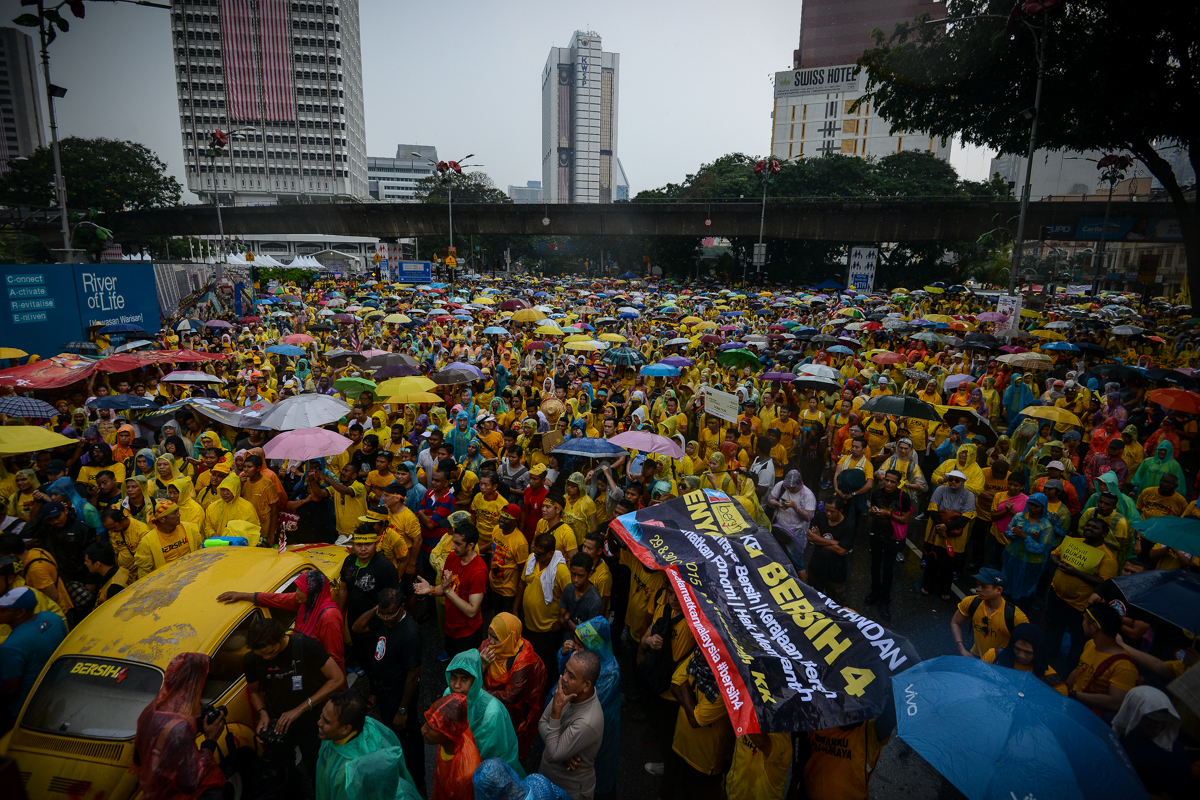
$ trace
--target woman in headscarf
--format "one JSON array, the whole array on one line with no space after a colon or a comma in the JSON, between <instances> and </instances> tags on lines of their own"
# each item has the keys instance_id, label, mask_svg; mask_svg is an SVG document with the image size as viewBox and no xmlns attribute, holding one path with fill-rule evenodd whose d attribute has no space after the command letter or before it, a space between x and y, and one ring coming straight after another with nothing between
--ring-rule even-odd
<instances>
[{"instance_id":1,"label":"woman in headscarf","mask_svg":"<svg viewBox=\"0 0 1200 800\"><path fill-rule=\"evenodd\" d=\"M1109 443L1120 437L1120 428L1115 417L1109 416L1091 432L1090 448L1093 455L1106 455Z\"/></svg>"},{"instance_id":2,"label":"woman in headscarf","mask_svg":"<svg viewBox=\"0 0 1200 800\"><path fill-rule=\"evenodd\" d=\"M524 759L528 754L530 745L537 734L539 720L542 710L541 702L547 678L545 666L530 643L522 637L523 628L519 619L513 614L501 611L493 619L488 629L487 639L478 652L486 671L483 677L483 687L487 693L501 702L507 710L517 737L519 758Z\"/></svg>"},{"instance_id":3,"label":"woman in headscarf","mask_svg":"<svg viewBox=\"0 0 1200 800\"><path fill-rule=\"evenodd\" d=\"M716 452L709 459L709 470L703 477L701 487L712 488L725 493L740 503L748 516L756 523L770 528L770 521L763 510L756 493L754 481L738 470L728 468L724 452Z\"/></svg>"},{"instance_id":4,"label":"woman in headscarf","mask_svg":"<svg viewBox=\"0 0 1200 800\"><path fill-rule=\"evenodd\" d=\"M595 691L602 707L604 718L604 732L600 748L595 757L595 770L596 776L595 797L613 796L618 775L618 763L620 739L621 695L621 680L619 666L612 649L611 631L607 618L598 616L576 626L573 637L567 638L559 655L559 674L563 674L567 662L574 651L585 649L595 654L600 660L600 672L595 684ZM551 687L550 698L554 694Z\"/></svg>"},{"instance_id":5,"label":"woman in headscarf","mask_svg":"<svg viewBox=\"0 0 1200 800\"><path fill-rule=\"evenodd\" d=\"M473 420L465 410L461 410L456 413L454 426L444 439L454 447L453 454L456 461L461 462L466 459L469 444L476 436L473 426Z\"/></svg>"},{"instance_id":6,"label":"woman in headscarf","mask_svg":"<svg viewBox=\"0 0 1200 800\"><path fill-rule=\"evenodd\" d=\"M425 713L426 722L422 729L422 733L427 743L439 746L434 756L435 766L432 800L474 800L473 776L482 761L469 718L469 701L465 695L449 694L436 700Z\"/></svg>"},{"instance_id":7,"label":"woman in headscarf","mask_svg":"<svg viewBox=\"0 0 1200 800\"><path fill-rule=\"evenodd\" d=\"M966 487L966 474L961 469L952 469L944 474L944 482L933 491L927 510L928 522L925 537L925 567L921 595L937 594L944 600L949 600L953 575L965 561L965 548L970 532L970 525L976 514L975 494Z\"/></svg>"},{"instance_id":8,"label":"woman in headscarf","mask_svg":"<svg viewBox=\"0 0 1200 800\"><path fill-rule=\"evenodd\" d=\"M216 599L223 603L250 602L258 606L284 610L295 614L294 630L315 639L322 644L344 673L343 613L332 597L329 579L318 569L310 569L297 577L293 591L272 593L266 592L223 592Z\"/></svg>"},{"instance_id":9,"label":"woman in headscarf","mask_svg":"<svg viewBox=\"0 0 1200 800\"><path fill-rule=\"evenodd\" d=\"M169 664L160 689L152 701L139 715L136 726L134 767L142 797L146 800L190 800L201 797L220 796L226 785L226 776L213 757L214 750L197 746L203 689L209 670L209 656L200 653L186 652L175 656Z\"/></svg>"},{"instance_id":10,"label":"woman in headscarf","mask_svg":"<svg viewBox=\"0 0 1200 800\"><path fill-rule=\"evenodd\" d=\"M1067 692L1067 686L1063 678L1050 666L1044 632L1033 623L1023 623L1014 627L1007 646L1001 649L993 648L984 653L981 657L984 662L1025 672L1031 672L1056 691L1065 696Z\"/></svg>"},{"instance_id":11,"label":"woman in headscarf","mask_svg":"<svg viewBox=\"0 0 1200 800\"><path fill-rule=\"evenodd\" d=\"M124 485L125 497L121 504L122 508L128 516L145 524L148 520L148 513L152 510L154 503L149 494L147 477L143 475L135 475L127 478Z\"/></svg>"},{"instance_id":12,"label":"woman in headscarf","mask_svg":"<svg viewBox=\"0 0 1200 800\"><path fill-rule=\"evenodd\" d=\"M112 459L123 464L134 455L132 444L135 437L136 439L136 430L132 425L126 424L118 428L115 442L111 453Z\"/></svg>"},{"instance_id":13,"label":"woman in headscarf","mask_svg":"<svg viewBox=\"0 0 1200 800\"><path fill-rule=\"evenodd\" d=\"M571 800L570 795L541 774L532 774L523 779L509 766L500 759L487 759L475 770L473 778L474 790L474 800Z\"/></svg>"},{"instance_id":14,"label":"woman in headscarf","mask_svg":"<svg viewBox=\"0 0 1200 800\"><path fill-rule=\"evenodd\" d=\"M157 458L154 465L154 476L150 480L148 486L154 500L167 498L167 489L170 483L181 476L175 466L174 460L169 456L164 455Z\"/></svg>"},{"instance_id":15,"label":"woman in headscarf","mask_svg":"<svg viewBox=\"0 0 1200 800\"><path fill-rule=\"evenodd\" d=\"M88 463L80 468L77 478L78 482L93 486L96 482L96 477L100 471L111 471L118 484L124 482L126 475L126 470L123 462L114 460L110 446L103 442L98 442L90 446Z\"/></svg>"},{"instance_id":16,"label":"woman in headscarf","mask_svg":"<svg viewBox=\"0 0 1200 800\"><path fill-rule=\"evenodd\" d=\"M442 406L436 406L429 411L430 423L442 430L444 435L448 437L450 433L451 427L447 414L446 408Z\"/></svg>"},{"instance_id":17,"label":"woman in headscarf","mask_svg":"<svg viewBox=\"0 0 1200 800\"><path fill-rule=\"evenodd\" d=\"M982 389L974 388L970 393L967 406L975 411L981 418L985 420L989 418L989 405L984 401Z\"/></svg>"},{"instance_id":18,"label":"woman in headscarf","mask_svg":"<svg viewBox=\"0 0 1200 800\"><path fill-rule=\"evenodd\" d=\"M181 436L173 435L164 440L162 458L164 456L171 458L172 462L176 469L181 475L191 477L194 473L193 466L187 461L190 451L185 441Z\"/></svg>"},{"instance_id":19,"label":"woman in headscarf","mask_svg":"<svg viewBox=\"0 0 1200 800\"><path fill-rule=\"evenodd\" d=\"M1093 422L1099 422L1098 417L1115 419L1119 427L1123 427L1127 424L1128 418L1128 412L1121 402L1120 393L1117 391L1110 391L1105 394L1104 403L1101 408L1093 417Z\"/></svg>"},{"instance_id":20,"label":"woman in headscarf","mask_svg":"<svg viewBox=\"0 0 1200 800\"><path fill-rule=\"evenodd\" d=\"M218 490L218 498L208 505L205 511L205 517L202 533L205 538L224 535L227 524L235 520L250 523L256 527L261 525L257 512L252 504L241 496L241 480L236 474L229 474L220 482Z\"/></svg>"},{"instance_id":21,"label":"woman in headscarf","mask_svg":"<svg viewBox=\"0 0 1200 800\"><path fill-rule=\"evenodd\" d=\"M181 521L194 524L199 528L203 527L205 516L205 511L193 497L193 486L191 480L185 477L181 477L169 482L167 493L168 499L179 507Z\"/></svg>"},{"instance_id":22,"label":"woman in headscarf","mask_svg":"<svg viewBox=\"0 0 1200 800\"><path fill-rule=\"evenodd\" d=\"M1125 752L1149 794L1155 798L1163 797L1178 800L1188 797L1195 797L1197 788L1191 760L1179 739L1181 720L1169 697L1159 689L1143 684L1129 690L1112 722L1112 728L1120 740Z\"/></svg>"},{"instance_id":23,"label":"woman in headscarf","mask_svg":"<svg viewBox=\"0 0 1200 800\"><path fill-rule=\"evenodd\" d=\"M409 444L418 447L423 443L422 435L430 425L430 417L426 414L419 414L410 433L408 435Z\"/></svg>"},{"instance_id":24,"label":"woman in headscarf","mask_svg":"<svg viewBox=\"0 0 1200 800\"><path fill-rule=\"evenodd\" d=\"M963 443L967 441L969 433L967 426L963 425L957 425L951 428L949 437L933 451L941 464L953 459L954 456Z\"/></svg>"},{"instance_id":25,"label":"woman in headscarf","mask_svg":"<svg viewBox=\"0 0 1200 800\"><path fill-rule=\"evenodd\" d=\"M40 488L40 483L33 469L23 469L16 472L15 483L16 490L9 498L7 506L7 513L25 522L29 521L34 514L34 505L39 503L34 493Z\"/></svg>"},{"instance_id":26,"label":"woman in headscarf","mask_svg":"<svg viewBox=\"0 0 1200 800\"><path fill-rule=\"evenodd\" d=\"M104 535L105 531L101 523L99 511L80 495L76 489L75 482L65 476L50 483L45 489L45 493L69 505L74 509L76 517L98 534Z\"/></svg>"},{"instance_id":27,"label":"woman in headscarf","mask_svg":"<svg viewBox=\"0 0 1200 800\"><path fill-rule=\"evenodd\" d=\"M1003 555L1003 569L1006 593L1021 607L1024 599L1034 594L1046 562L1047 555L1056 545L1056 527L1051 516L1047 511L1047 496L1039 492L1028 496L1024 510L1013 518L1008 526L1006 535L1009 540Z\"/></svg>"},{"instance_id":28,"label":"woman in headscarf","mask_svg":"<svg viewBox=\"0 0 1200 800\"><path fill-rule=\"evenodd\" d=\"M518 755L518 741L514 726L508 710L501 701L487 692L484 687L483 666L480 651L472 649L457 654L450 662L445 671L447 687L445 694L449 695L453 691L449 687L464 681L468 681L464 698L468 703L471 727L480 752L483 756L501 758L520 773L524 774Z\"/></svg>"},{"instance_id":29,"label":"woman in headscarf","mask_svg":"<svg viewBox=\"0 0 1200 800\"><path fill-rule=\"evenodd\" d=\"M585 490L585 479L581 472L572 472L566 480L565 491L566 504L562 516L564 521L570 525L575 534L577 542L582 543L587 534L596 529L597 524L597 509L595 503Z\"/></svg>"}]
</instances>

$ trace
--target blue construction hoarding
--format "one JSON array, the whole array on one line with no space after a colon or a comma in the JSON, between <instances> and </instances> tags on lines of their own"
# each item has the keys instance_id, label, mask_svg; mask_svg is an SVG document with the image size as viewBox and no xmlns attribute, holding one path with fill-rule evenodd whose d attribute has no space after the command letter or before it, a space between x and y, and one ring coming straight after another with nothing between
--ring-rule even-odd
<instances>
[{"instance_id":1,"label":"blue construction hoarding","mask_svg":"<svg viewBox=\"0 0 1200 800\"><path fill-rule=\"evenodd\" d=\"M399 261L390 272L393 281L404 283L429 283L432 279L432 263L427 261Z\"/></svg>"},{"instance_id":2,"label":"blue construction hoarding","mask_svg":"<svg viewBox=\"0 0 1200 800\"><path fill-rule=\"evenodd\" d=\"M130 264L38 265L0 265L0 273L4 291L4 301L0 309L0 344L21 349L43 357L59 354L65 342L88 339L88 327L115 324L133 324L153 334L161 328L155 275L152 263Z\"/></svg>"}]
</instances>

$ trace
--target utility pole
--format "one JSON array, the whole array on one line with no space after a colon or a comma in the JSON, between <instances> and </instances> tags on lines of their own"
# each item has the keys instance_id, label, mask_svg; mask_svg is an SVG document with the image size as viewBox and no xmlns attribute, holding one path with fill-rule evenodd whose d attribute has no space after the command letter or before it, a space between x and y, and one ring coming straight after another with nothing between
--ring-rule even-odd
<instances>
[{"instance_id":1,"label":"utility pole","mask_svg":"<svg viewBox=\"0 0 1200 800\"><path fill-rule=\"evenodd\" d=\"M1010 277L1009 294L1014 296L1017 292L1018 273L1023 247L1023 240L1031 191L1031 178L1033 159L1035 154L1041 101L1045 76L1046 48L1050 26L1047 18L1040 27L1023 20L1033 35L1036 43L1035 51L1037 60L1037 78L1031 124L1030 136L1016 237L1013 244L1013 257Z\"/></svg>"},{"instance_id":2,"label":"utility pole","mask_svg":"<svg viewBox=\"0 0 1200 800\"><path fill-rule=\"evenodd\" d=\"M66 188L62 170L55 105L55 98L65 96L66 90L53 84L51 80L48 46L50 42L47 31L47 24L54 24L45 18L44 0L37 0L39 23L40 53L46 87L49 123L51 135L52 153L55 175L56 202L59 208L64 257L66 263L74 263L69 225Z\"/></svg>"}]
</instances>

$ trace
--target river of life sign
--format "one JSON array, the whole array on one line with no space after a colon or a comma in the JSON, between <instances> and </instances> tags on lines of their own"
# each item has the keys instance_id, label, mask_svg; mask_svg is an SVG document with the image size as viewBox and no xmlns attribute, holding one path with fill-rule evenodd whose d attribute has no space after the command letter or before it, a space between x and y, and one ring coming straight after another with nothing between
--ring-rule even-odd
<instances>
[{"instance_id":1,"label":"river of life sign","mask_svg":"<svg viewBox=\"0 0 1200 800\"><path fill-rule=\"evenodd\" d=\"M868 293L872 291L875 277L878 248L853 247L850 251L849 257L848 286L861 293Z\"/></svg>"}]
</instances>

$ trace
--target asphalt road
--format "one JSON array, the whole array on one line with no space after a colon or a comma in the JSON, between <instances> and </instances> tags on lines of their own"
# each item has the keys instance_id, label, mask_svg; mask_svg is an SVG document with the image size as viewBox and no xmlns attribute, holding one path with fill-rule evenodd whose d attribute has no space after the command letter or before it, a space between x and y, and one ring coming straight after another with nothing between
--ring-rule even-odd
<instances>
[{"instance_id":1,"label":"asphalt road","mask_svg":"<svg viewBox=\"0 0 1200 800\"><path fill-rule=\"evenodd\" d=\"M904 564L896 563L891 608L893 620L885 626L910 640L923 658L951 654L955 651L949 625L958 598L948 601L920 596L921 557L913 548L906 548ZM894 737L884 749L872 779L871 797L881 800L952 800L962 796L917 754ZM655 800L661 779L648 774L643 767L647 761L662 761L661 753L670 743L657 741L650 724L640 717L636 703L626 699L622 709L620 774L617 789L620 800ZM445 688L444 673L445 663L437 661L441 642L434 619L422 624L424 651L420 709L426 709ZM847 605L863 613L874 614L863 602L869 589L869 549L866 542L856 542L852 552L846 598ZM434 749L427 748L427 775L431 789L434 763ZM972 585L969 580L959 580L958 587Z\"/></svg>"}]
</instances>

